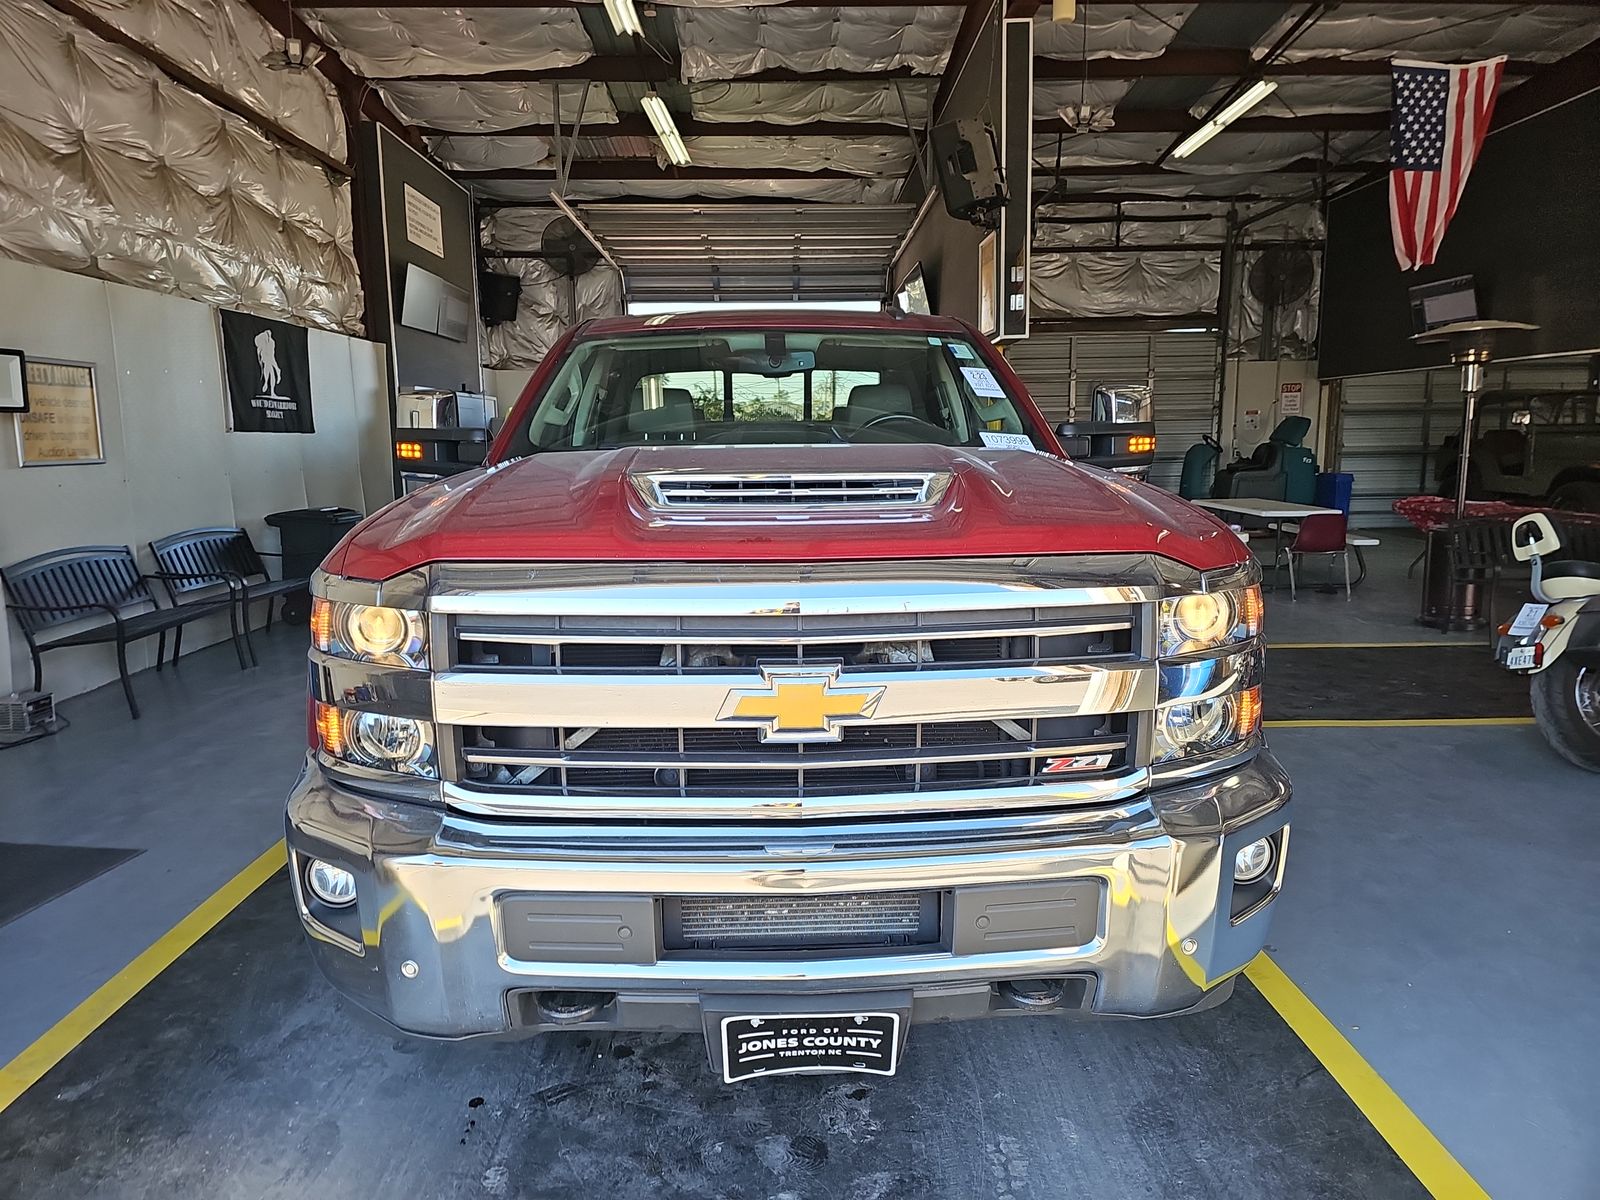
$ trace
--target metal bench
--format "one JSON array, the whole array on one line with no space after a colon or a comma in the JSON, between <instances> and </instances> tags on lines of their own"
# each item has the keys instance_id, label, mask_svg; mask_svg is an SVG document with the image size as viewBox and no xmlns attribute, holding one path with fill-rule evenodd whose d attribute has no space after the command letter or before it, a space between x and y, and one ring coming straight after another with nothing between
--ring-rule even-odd
<instances>
[{"instance_id":1,"label":"metal bench","mask_svg":"<svg viewBox=\"0 0 1600 1200\"><path fill-rule=\"evenodd\" d=\"M237 598L242 618L244 640L252 665L257 661L251 637L250 607L256 600L267 600L265 630L272 626L273 599L306 591L310 583L308 578L273 579L247 532L240 528L216 527L181 531L150 542L152 553L165 574L163 580L173 604L226 583Z\"/></svg>"},{"instance_id":2,"label":"metal bench","mask_svg":"<svg viewBox=\"0 0 1600 1200\"><path fill-rule=\"evenodd\" d=\"M200 617L227 610L241 671L247 667L231 585L227 595L161 609L147 581L167 578L166 572L141 573L129 546L83 546L60 549L0 568L0 579L24 636L32 660L34 691L42 690L42 652L60 647L115 643L121 684L133 719L140 716L127 668L126 647L131 642L158 635L157 671L162 668L167 631L174 631L173 664L179 659L183 626ZM80 622L98 616L110 616L110 620L43 641L37 635L57 627Z\"/></svg>"}]
</instances>

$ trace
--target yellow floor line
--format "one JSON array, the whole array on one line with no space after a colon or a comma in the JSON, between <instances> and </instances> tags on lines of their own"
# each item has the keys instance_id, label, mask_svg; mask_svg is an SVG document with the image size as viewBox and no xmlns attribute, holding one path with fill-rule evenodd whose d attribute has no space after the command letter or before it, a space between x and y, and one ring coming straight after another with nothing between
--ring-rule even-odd
<instances>
[{"instance_id":1,"label":"yellow floor line","mask_svg":"<svg viewBox=\"0 0 1600 1200\"><path fill-rule=\"evenodd\" d=\"M286 864L286 847L281 839L98 988L54 1026L0 1069L0 1112L2 1112L261 885Z\"/></svg>"},{"instance_id":2,"label":"yellow floor line","mask_svg":"<svg viewBox=\"0 0 1600 1200\"><path fill-rule=\"evenodd\" d=\"M1267 649L1377 649L1400 648L1453 648L1485 650L1489 648L1489 642L1477 641L1420 640L1415 641L1359 642L1267 642Z\"/></svg>"},{"instance_id":3,"label":"yellow floor line","mask_svg":"<svg viewBox=\"0 0 1600 1200\"><path fill-rule=\"evenodd\" d=\"M1390 719L1291 719L1268 720L1263 723L1269 728L1410 728L1500 726L1524 726L1534 724L1534 717L1518 717L1434 718Z\"/></svg>"},{"instance_id":4,"label":"yellow floor line","mask_svg":"<svg viewBox=\"0 0 1600 1200\"><path fill-rule=\"evenodd\" d=\"M1244 973L1320 1062L1389 1145L1436 1200L1488 1200L1488 1193L1481 1187L1340 1032L1267 954L1261 953Z\"/></svg>"}]
</instances>

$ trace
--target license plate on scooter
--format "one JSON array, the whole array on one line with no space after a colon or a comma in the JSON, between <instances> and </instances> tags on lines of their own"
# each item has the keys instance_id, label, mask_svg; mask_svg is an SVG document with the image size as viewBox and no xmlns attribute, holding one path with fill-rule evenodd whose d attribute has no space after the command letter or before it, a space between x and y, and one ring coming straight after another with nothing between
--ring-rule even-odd
<instances>
[{"instance_id":1,"label":"license plate on scooter","mask_svg":"<svg viewBox=\"0 0 1600 1200\"><path fill-rule=\"evenodd\" d=\"M1536 654L1536 645L1513 647L1506 652L1505 665L1507 669L1515 671L1520 670L1531 670L1537 665Z\"/></svg>"}]
</instances>

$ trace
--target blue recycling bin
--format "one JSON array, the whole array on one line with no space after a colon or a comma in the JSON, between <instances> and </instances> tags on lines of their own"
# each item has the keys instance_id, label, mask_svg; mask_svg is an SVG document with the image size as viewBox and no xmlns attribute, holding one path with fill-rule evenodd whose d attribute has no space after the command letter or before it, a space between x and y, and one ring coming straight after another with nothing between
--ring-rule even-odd
<instances>
[{"instance_id":1,"label":"blue recycling bin","mask_svg":"<svg viewBox=\"0 0 1600 1200\"><path fill-rule=\"evenodd\" d=\"M1340 472L1321 472L1316 476L1315 491L1315 504L1320 507L1340 509L1349 518L1352 503L1354 476L1350 473Z\"/></svg>"}]
</instances>

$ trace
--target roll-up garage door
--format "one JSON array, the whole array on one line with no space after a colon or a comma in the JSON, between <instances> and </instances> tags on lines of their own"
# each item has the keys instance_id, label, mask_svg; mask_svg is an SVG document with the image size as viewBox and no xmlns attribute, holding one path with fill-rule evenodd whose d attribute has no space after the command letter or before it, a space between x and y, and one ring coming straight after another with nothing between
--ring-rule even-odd
<instances>
[{"instance_id":1,"label":"roll-up garage door","mask_svg":"<svg viewBox=\"0 0 1600 1200\"><path fill-rule=\"evenodd\" d=\"M1459 432L1462 416L1458 369L1452 368L1351 378L1338 381L1338 469L1354 475L1352 525L1372 527L1405 523L1391 511L1395 498L1436 491L1440 448L1446 437ZM1579 390L1587 385L1587 357L1492 364L1487 373L1486 390L1521 389Z\"/></svg>"},{"instance_id":2,"label":"roll-up garage door","mask_svg":"<svg viewBox=\"0 0 1600 1200\"><path fill-rule=\"evenodd\" d=\"M1152 389L1158 448L1150 482L1176 490L1184 452L1205 433L1216 433L1217 339L1211 334L1172 334L1107 333L1103 334L1038 334L1007 347L1007 357L1052 425L1086 413L1088 400L1095 385L1149 385Z\"/></svg>"}]
</instances>

